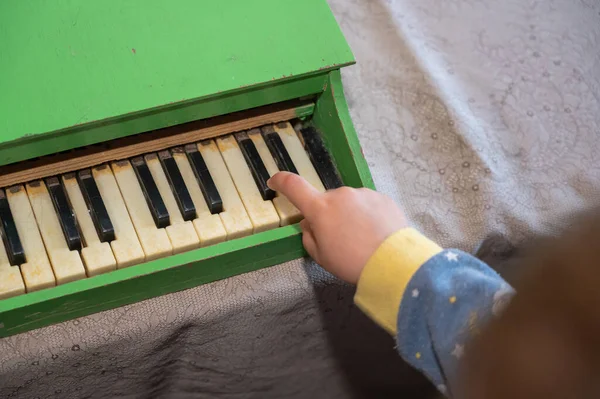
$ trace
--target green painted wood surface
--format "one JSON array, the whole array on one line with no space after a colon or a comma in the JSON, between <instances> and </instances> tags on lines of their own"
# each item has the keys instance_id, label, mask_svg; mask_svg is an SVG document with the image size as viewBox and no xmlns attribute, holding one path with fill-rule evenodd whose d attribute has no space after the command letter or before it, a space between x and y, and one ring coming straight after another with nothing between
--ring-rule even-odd
<instances>
[{"instance_id":1,"label":"green painted wood surface","mask_svg":"<svg viewBox=\"0 0 600 399\"><path fill-rule=\"evenodd\" d=\"M127 0L90 1L86 0L2 0L0 6L0 141L4 142L153 110L157 108L194 101L289 79L325 72L354 62L353 56L325 0Z\"/></svg>"},{"instance_id":2,"label":"green painted wood surface","mask_svg":"<svg viewBox=\"0 0 600 399\"><path fill-rule=\"evenodd\" d=\"M30 136L10 142L0 143L0 166L20 161L60 152L127 136L221 115L225 115L269 104L277 103L322 92L329 76L324 73L310 77L294 79L267 85L260 88L252 88L209 98L192 101L161 108L87 124L43 135ZM298 116L306 115L307 110L299 109Z\"/></svg>"},{"instance_id":3,"label":"green painted wood surface","mask_svg":"<svg viewBox=\"0 0 600 399\"><path fill-rule=\"evenodd\" d=\"M275 265L304 255L299 225L292 225L181 254L44 290L0 301L0 338L104 310L121 306L168 293L192 287L258 269ZM330 72L326 90L317 100L314 114L307 119L307 123L313 123L323 136L328 149L332 153L345 184L357 187L372 187L372 179L365 160L361 153L357 136L351 121L341 85L339 71Z\"/></svg>"},{"instance_id":4,"label":"green painted wood surface","mask_svg":"<svg viewBox=\"0 0 600 399\"><path fill-rule=\"evenodd\" d=\"M246 272L284 262L305 255L298 226L287 226L282 228L161 259L71 283L9 299L0 301L0 337L4 337L104 310L121 306L175 291L193 287Z\"/></svg>"},{"instance_id":5,"label":"green painted wood surface","mask_svg":"<svg viewBox=\"0 0 600 399\"><path fill-rule=\"evenodd\" d=\"M327 87L317 103L314 115L312 119L313 124L322 132L322 136L326 146L329 150L340 173L344 184L355 188L364 187L375 189L374 183L360 144L359 140L350 115L344 92L340 70L330 72Z\"/></svg>"}]
</instances>

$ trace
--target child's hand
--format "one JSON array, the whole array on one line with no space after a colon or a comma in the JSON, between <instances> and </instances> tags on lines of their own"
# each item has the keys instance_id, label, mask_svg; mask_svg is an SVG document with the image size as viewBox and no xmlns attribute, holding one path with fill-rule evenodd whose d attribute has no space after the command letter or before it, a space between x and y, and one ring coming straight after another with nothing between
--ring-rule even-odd
<instances>
[{"instance_id":1,"label":"child's hand","mask_svg":"<svg viewBox=\"0 0 600 399\"><path fill-rule=\"evenodd\" d=\"M407 226L404 214L389 197L368 189L356 189L345 187L323 193L319 192L300 176L286 172L278 172L268 182L269 187L285 196L301 211L305 218L300 224L303 234L303 244L314 260L334 275L352 284L356 284L364 267L371 256L384 240L393 233Z\"/></svg>"}]
</instances>

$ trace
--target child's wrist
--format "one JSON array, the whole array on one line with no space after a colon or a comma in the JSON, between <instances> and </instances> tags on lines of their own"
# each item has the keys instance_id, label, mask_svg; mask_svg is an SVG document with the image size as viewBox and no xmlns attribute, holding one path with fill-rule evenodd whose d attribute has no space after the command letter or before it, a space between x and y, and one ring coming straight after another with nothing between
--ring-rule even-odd
<instances>
[{"instance_id":1,"label":"child's wrist","mask_svg":"<svg viewBox=\"0 0 600 399\"><path fill-rule=\"evenodd\" d=\"M415 272L428 260L443 249L411 227L407 227L397 231L386 239L377 249L370 258L362 270L358 281L355 302L366 314L391 334L396 334L396 321L401 301L407 286Z\"/></svg>"}]
</instances>

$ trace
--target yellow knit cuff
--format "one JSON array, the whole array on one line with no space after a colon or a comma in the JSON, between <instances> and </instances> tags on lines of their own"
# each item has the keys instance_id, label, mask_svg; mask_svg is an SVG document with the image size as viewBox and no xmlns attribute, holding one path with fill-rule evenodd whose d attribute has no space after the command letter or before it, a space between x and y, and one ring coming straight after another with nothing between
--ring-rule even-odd
<instances>
[{"instance_id":1,"label":"yellow knit cuff","mask_svg":"<svg viewBox=\"0 0 600 399\"><path fill-rule=\"evenodd\" d=\"M357 291L354 299L358 307L377 323L391 334L395 335L397 330L397 319L401 301L407 286L415 272L428 260L443 250L438 245L428 239L413 228L406 228L395 233L386 239L371 257L363 270L358 282Z\"/></svg>"}]
</instances>

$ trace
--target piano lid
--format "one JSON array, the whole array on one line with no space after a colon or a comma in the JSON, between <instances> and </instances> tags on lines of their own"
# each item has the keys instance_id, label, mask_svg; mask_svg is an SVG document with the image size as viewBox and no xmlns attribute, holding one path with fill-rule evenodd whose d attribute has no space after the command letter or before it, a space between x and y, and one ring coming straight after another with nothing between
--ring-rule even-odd
<instances>
[{"instance_id":1,"label":"piano lid","mask_svg":"<svg viewBox=\"0 0 600 399\"><path fill-rule=\"evenodd\" d=\"M325 0L106 0L102 1L80 0L4 0L0 5L0 143L64 129L181 102L203 98L300 76L314 74L354 63L353 55Z\"/></svg>"}]
</instances>

